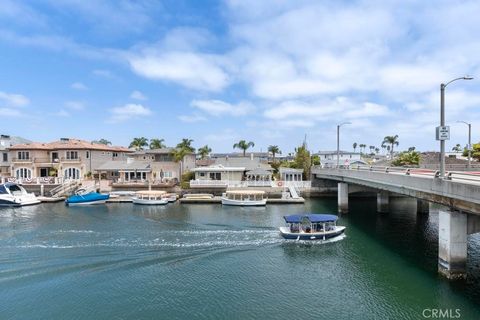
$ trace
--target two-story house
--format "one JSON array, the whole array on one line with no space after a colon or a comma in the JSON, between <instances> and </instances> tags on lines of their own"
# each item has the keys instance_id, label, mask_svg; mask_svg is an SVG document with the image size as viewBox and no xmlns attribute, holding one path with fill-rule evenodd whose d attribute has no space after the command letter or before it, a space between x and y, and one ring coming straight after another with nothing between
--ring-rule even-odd
<instances>
[{"instance_id":1,"label":"two-story house","mask_svg":"<svg viewBox=\"0 0 480 320\"><path fill-rule=\"evenodd\" d=\"M9 148L9 155L11 159L10 174L15 177L20 179L41 177L56 176L69 179L79 179L91 174L100 166L104 163L111 160L121 160L126 159L126 155L133 152L127 148L111 146L77 139L63 138L58 141L47 143L41 143L35 142L15 145Z\"/></svg>"},{"instance_id":2,"label":"two-story house","mask_svg":"<svg viewBox=\"0 0 480 320\"><path fill-rule=\"evenodd\" d=\"M10 148L15 145L25 143L29 143L30 141L26 139L19 137L1 134L0 137L0 177L5 177L10 176L11 172L10 168L11 164L11 158L9 152Z\"/></svg>"}]
</instances>

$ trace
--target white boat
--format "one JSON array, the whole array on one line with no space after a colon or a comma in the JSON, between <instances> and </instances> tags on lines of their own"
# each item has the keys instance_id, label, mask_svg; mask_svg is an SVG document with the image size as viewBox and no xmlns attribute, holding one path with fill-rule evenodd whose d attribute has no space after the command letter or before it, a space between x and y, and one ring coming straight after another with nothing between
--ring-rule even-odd
<instances>
[{"instance_id":1,"label":"white boat","mask_svg":"<svg viewBox=\"0 0 480 320\"><path fill-rule=\"evenodd\" d=\"M134 197L132 197L132 200L134 204L145 205L165 205L169 203L168 198L165 198L166 191L156 191L150 190L148 191L140 191L136 192Z\"/></svg>"},{"instance_id":2,"label":"white boat","mask_svg":"<svg viewBox=\"0 0 480 320\"><path fill-rule=\"evenodd\" d=\"M41 201L37 199L37 197L32 193L28 193L23 186L15 183L6 183L4 184L0 184L0 206L5 206L16 207L30 205L39 204Z\"/></svg>"},{"instance_id":3,"label":"white boat","mask_svg":"<svg viewBox=\"0 0 480 320\"><path fill-rule=\"evenodd\" d=\"M232 190L224 193L221 198L222 205L243 206L265 206L268 199L264 198L265 192L261 190Z\"/></svg>"},{"instance_id":4,"label":"white boat","mask_svg":"<svg viewBox=\"0 0 480 320\"><path fill-rule=\"evenodd\" d=\"M283 216L288 226L279 228L280 234L284 239L301 240L325 240L337 237L343 234L346 228L345 226L337 226L336 223L338 216L329 214L293 214L295 215Z\"/></svg>"},{"instance_id":5,"label":"white boat","mask_svg":"<svg viewBox=\"0 0 480 320\"><path fill-rule=\"evenodd\" d=\"M165 194L164 197L169 203L173 203L177 201L177 195L173 193L174 194Z\"/></svg>"}]
</instances>

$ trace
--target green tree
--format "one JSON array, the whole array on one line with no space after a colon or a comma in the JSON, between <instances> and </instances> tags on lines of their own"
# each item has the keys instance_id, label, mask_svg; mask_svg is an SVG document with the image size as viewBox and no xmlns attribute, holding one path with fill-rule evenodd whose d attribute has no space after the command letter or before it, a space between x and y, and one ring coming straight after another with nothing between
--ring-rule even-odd
<instances>
[{"instance_id":1,"label":"green tree","mask_svg":"<svg viewBox=\"0 0 480 320\"><path fill-rule=\"evenodd\" d=\"M198 149L198 153L200 154L201 158L202 159L206 158L212 151L212 149L207 145L204 146Z\"/></svg>"},{"instance_id":2,"label":"green tree","mask_svg":"<svg viewBox=\"0 0 480 320\"><path fill-rule=\"evenodd\" d=\"M412 150L413 151L408 151L400 153L399 155L392 163L393 166L404 166L409 165L407 166L418 165L420 162L420 156L419 152L414 151Z\"/></svg>"},{"instance_id":3,"label":"green tree","mask_svg":"<svg viewBox=\"0 0 480 320\"><path fill-rule=\"evenodd\" d=\"M389 149L391 157L393 157L394 148L395 144L397 146L399 145L398 136L399 135L394 135L396 136L385 136L383 142L382 141L382 146L385 145L390 146L390 149Z\"/></svg>"},{"instance_id":4,"label":"green tree","mask_svg":"<svg viewBox=\"0 0 480 320\"><path fill-rule=\"evenodd\" d=\"M246 150L249 149L250 147L254 147L254 142L251 141L247 143L245 140L240 140L239 142L234 144L233 146L234 150L235 148L243 150L243 155L245 158Z\"/></svg>"},{"instance_id":5,"label":"green tree","mask_svg":"<svg viewBox=\"0 0 480 320\"><path fill-rule=\"evenodd\" d=\"M452 149L452 151L457 152L461 152L462 150L462 148L460 144L456 144Z\"/></svg>"},{"instance_id":6,"label":"green tree","mask_svg":"<svg viewBox=\"0 0 480 320\"><path fill-rule=\"evenodd\" d=\"M321 161L319 155L313 155L312 158L312 165L320 165L321 163Z\"/></svg>"},{"instance_id":7,"label":"green tree","mask_svg":"<svg viewBox=\"0 0 480 320\"><path fill-rule=\"evenodd\" d=\"M112 143L108 140L102 138L102 139L97 140L93 141L95 143L107 145L112 145Z\"/></svg>"},{"instance_id":8,"label":"green tree","mask_svg":"<svg viewBox=\"0 0 480 320\"><path fill-rule=\"evenodd\" d=\"M150 143L149 148L152 149L158 149L165 148L166 146L164 143L165 140L163 139L154 138L150 140Z\"/></svg>"},{"instance_id":9,"label":"green tree","mask_svg":"<svg viewBox=\"0 0 480 320\"><path fill-rule=\"evenodd\" d=\"M132 142L130 143L129 148L135 148L135 150L143 150L144 147L148 146L148 139L144 137L140 137L142 138L134 138Z\"/></svg>"},{"instance_id":10,"label":"green tree","mask_svg":"<svg viewBox=\"0 0 480 320\"><path fill-rule=\"evenodd\" d=\"M353 145L354 152L356 152L356 149L358 145L357 142L354 142Z\"/></svg>"},{"instance_id":11,"label":"green tree","mask_svg":"<svg viewBox=\"0 0 480 320\"><path fill-rule=\"evenodd\" d=\"M185 149L192 153L195 152L195 148L192 147L193 139L183 138L181 142L177 144L176 148L179 149Z\"/></svg>"},{"instance_id":12,"label":"green tree","mask_svg":"<svg viewBox=\"0 0 480 320\"><path fill-rule=\"evenodd\" d=\"M268 148L268 150L271 154L272 152L273 159L274 164L275 162L275 157L277 154L281 154L281 151L277 145L270 145Z\"/></svg>"},{"instance_id":13,"label":"green tree","mask_svg":"<svg viewBox=\"0 0 480 320\"><path fill-rule=\"evenodd\" d=\"M475 143L471 145L473 146L472 147L471 152L472 159L476 159L478 162L480 159L480 143ZM463 150L463 154L462 155L466 157L467 155L468 157L468 149L466 146Z\"/></svg>"},{"instance_id":14,"label":"green tree","mask_svg":"<svg viewBox=\"0 0 480 320\"><path fill-rule=\"evenodd\" d=\"M409 147L408 149L408 153L409 152L415 151L416 147Z\"/></svg>"},{"instance_id":15,"label":"green tree","mask_svg":"<svg viewBox=\"0 0 480 320\"><path fill-rule=\"evenodd\" d=\"M375 153L378 154L380 150L377 146L375 149Z\"/></svg>"},{"instance_id":16,"label":"green tree","mask_svg":"<svg viewBox=\"0 0 480 320\"><path fill-rule=\"evenodd\" d=\"M291 165L291 167L301 169L303 169L303 172L304 180L309 180L312 161L310 153L307 149L306 144L303 144L303 145L295 149L296 152L294 161Z\"/></svg>"}]
</instances>

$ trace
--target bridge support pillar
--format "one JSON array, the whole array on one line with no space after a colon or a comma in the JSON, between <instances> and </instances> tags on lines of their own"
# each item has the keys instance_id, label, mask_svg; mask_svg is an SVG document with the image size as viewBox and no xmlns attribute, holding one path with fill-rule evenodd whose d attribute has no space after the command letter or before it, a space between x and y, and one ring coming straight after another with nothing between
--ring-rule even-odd
<instances>
[{"instance_id":1,"label":"bridge support pillar","mask_svg":"<svg viewBox=\"0 0 480 320\"><path fill-rule=\"evenodd\" d=\"M347 213L348 211L348 193L349 195L348 187L349 187L347 183L340 182L339 184L338 182L338 212L341 213Z\"/></svg>"},{"instance_id":2,"label":"bridge support pillar","mask_svg":"<svg viewBox=\"0 0 480 320\"><path fill-rule=\"evenodd\" d=\"M377 193L377 212L379 212L384 213L389 211L389 195L388 191L381 191Z\"/></svg>"},{"instance_id":3,"label":"bridge support pillar","mask_svg":"<svg viewBox=\"0 0 480 320\"><path fill-rule=\"evenodd\" d=\"M467 214L459 211L441 209L439 212L439 243L438 270L441 275L453 280L458 279L462 279L466 277L467 245Z\"/></svg>"},{"instance_id":4,"label":"bridge support pillar","mask_svg":"<svg viewBox=\"0 0 480 320\"><path fill-rule=\"evenodd\" d=\"M419 199L417 199L417 213L422 214L428 214L429 212L429 202L425 200Z\"/></svg>"}]
</instances>

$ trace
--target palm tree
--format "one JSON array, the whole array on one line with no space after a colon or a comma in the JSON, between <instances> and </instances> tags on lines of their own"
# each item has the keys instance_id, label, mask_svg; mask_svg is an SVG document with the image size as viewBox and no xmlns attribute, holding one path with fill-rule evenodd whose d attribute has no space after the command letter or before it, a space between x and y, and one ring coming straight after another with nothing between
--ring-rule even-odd
<instances>
[{"instance_id":1,"label":"palm tree","mask_svg":"<svg viewBox=\"0 0 480 320\"><path fill-rule=\"evenodd\" d=\"M148 139L144 137L140 137L142 138L134 138L132 142L130 143L129 148L135 148L135 150L143 150L144 147L148 146Z\"/></svg>"},{"instance_id":2,"label":"palm tree","mask_svg":"<svg viewBox=\"0 0 480 320\"><path fill-rule=\"evenodd\" d=\"M273 159L273 163L275 163L275 158L276 154L281 154L281 151L277 145L270 145L268 148L268 150L271 154L272 152Z\"/></svg>"},{"instance_id":3,"label":"palm tree","mask_svg":"<svg viewBox=\"0 0 480 320\"><path fill-rule=\"evenodd\" d=\"M389 149L391 157L393 157L394 148L395 144L397 146L399 145L398 136L399 135L394 135L396 136L385 136L383 141L382 144L383 145L390 145L390 147Z\"/></svg>"},{"instance_id":4,"label":"palm tree","mask_svg":"<svg viewBox=\"0 0 480 320\"><path fill-rule=\"evenodd\" d=\"M201 158L202 159L206 158L210 153L211 151L212 153L212 149L206 145L198 149L198 153L200 154Z\"/></svg>"},{"instance_id":5,"label":"palm tree","mask_svg":"<svg viewBox=\"0 0 480 320\"><path fill-rule=\"evenodd\" d=\"M462 148L460 144L455 144L457 145L453 147L452 150L452 151L457 152L461 152L462 150Z\"/></svg>"},{"instance_id":6,"label":"palm tree","mask_svg":"<svg viewBox=\"0 0 480 320\"><path fill-rule=\"evenodd\" d=\"M359 145L360 149L360 153L362 153L362 148L364 152L364 148L366 147L366 144L361 144Z\"/></svg>"},{"instance_id":7,"label":"palm tree","mask_svg":"<svg viewBox=\"0 0 480 320\"><path fill-rule=\"evenodd\" d=\"M96 140L98 141L92 141L95 143L107 145L111 145L112 143L108 140L101 138L103 139Z\"/></svg>"},{"instance_id":8,"label":"palm tree","mask_svg":"<svg viewBox=\"0 0 480 320\"><path fill-rule=\"evenodd\" d=\"M408 152L412 152L415 151L416 147L409 147L408 150Z\"/></svg>"},{"instance_id":9,"label":"palm tree","mask_svg":"<svg viewBox=\"0 0 480 320\"><path fill-rule=\"evenodd\" d=\"M249 149L250 147L254 147L254 142L251 142L251 141L247 143L245 140L240 140L239 142L234 144L233 146L234 150L235 148L242 149L243 151L243 155L245 158L246 150Z\"/></svg>"},{"instance_id":10,"label":"palm tree","mask_svg":"<svg viewBox=\"0 0 480 320\"><path fill-rule=\"evenodd\" d=\"M375 148L375 146L371 146L373 145L369 146L370 152L371 153L373 153L373 151Z\"/></svg>"},{"instance_id":11,"label":"palm tree","mask_svg":"<svg viewBox=\"0 0 480 320\"><path fill-rule=\"evenodd\" d=\"M195 152L195 147L194 149L191 145L194 140L193 139L183 138L181 142L177 144L176 148L179 149L183 149L187 150L192 153Z\"/></svg>"},{"instance_id":12,"label":"palm tree","mask_svg":"<svg viewBox=\"0 0 480 320\"><path fill-rule=\"evenodd\" d=\"M354 153L355 152L358 145L355 141L353 144Z\"/></svg>"},{"instance_id":13,"label":"palm tree","mask_svg":"<svg viewBox=\"0 0 480 320\"><path fill-rule=\"evenodd\" d=\"M375 153L378 154L380 150L377 146L375 149Z\"/></svg>"},{"instance_id":14,"label":"palm tree","mask_svg":"<svg viewBox=\"0 0 480 320\"><path fill-rule=\"evenodd\" d=\"M158 149L165 148L166 146L164 143L165 140L163 139L154 138L150 140L150 143L149 148L152 149Z\"/></svg>"}]
</instances>

